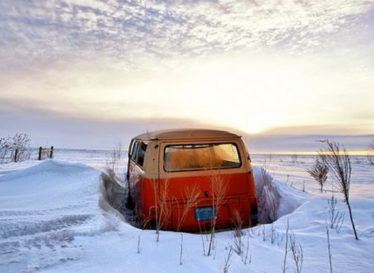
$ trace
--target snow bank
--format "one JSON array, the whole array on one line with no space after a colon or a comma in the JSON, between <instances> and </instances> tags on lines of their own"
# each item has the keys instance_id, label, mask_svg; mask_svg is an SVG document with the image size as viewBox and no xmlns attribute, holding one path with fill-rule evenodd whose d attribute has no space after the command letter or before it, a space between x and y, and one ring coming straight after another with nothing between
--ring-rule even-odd
<instances>
[{"instance_id":1,"label":"snow bank","mask_svg":"<svg viewBox=\"0 0 374 273\"><path fill-rule=\"evenodd\" d=\"M155 231L137 229L124 222L118 215L103 199L100 191L101 183L101 172L81 164L73 164L50 159L28 169L11 172L0 177L0 272L9 273L35 272L52 273L72 272L89 273L109 272L113 273L134 272L160 273L173 272L199 273L222 272L225 259L233 242L233 231L216 233L215 247L211 256L203 255L204 243L207 248L209 236L205 235L183 233L183 247L182 266L180 262L181 233L162 231L157 244ZM278 219L270 225L260 225L254 228L243 230L242 246L245 251L242 255L233 254L230 263L229 272L241 273L248 272L280 272L284 257L284 240L287 218L291 231L304 250L304 262L303 273L329 272L325 229L327 216L327 196L309 196L270 177L271 185L263 186L277 191L279 203L277 214ZM360 240L355 242L348 219L344 222L340 233L331 230L331 246L334 272L356 272L361 273L372 272L374 267L372 252L374 245L374 219L373 215L374 197L351 199ZM286 260L287 272L294 272L295 268L290 254ZM258 186L262 183L258 167L254 171ZM339 200L337 210L345 212L346 208L344 203ZM244 263L247 248L249 259ZM366 187L373 189L372 183ZM291 213L284 217L280 217L286 213Z\"/></svg>"},{"instance_id":2,"label":"snow bank","mask_svg":"<svg viewBox=\"0 0 374 273\"><path fill-rule=\"evenodd\" d=\"M259 212L259 223L271 223L275 221L282 216L290 213L302 204L307 199L307 194L304 193L282 182L275 180L266 170L261 167L254 167L254 173L256 188Z\"/></svg>"},{"instance_id":3,"label":"snow bank","mask_svg":"<svg viewBox=\"0 0 374 273\"><path fill-rule=\"evenodd\" d=\"M98 205L99 171L81 164L73 164L52 160L48 160L27 169L1 176L0 183L0 272L26 272L57 264L67 260L76 259L81 248L74 243L75 236L84 234L92 236L108 229L103 220ZM10 261L13 266L8 266Z\"/></svg>"}]
</instances>

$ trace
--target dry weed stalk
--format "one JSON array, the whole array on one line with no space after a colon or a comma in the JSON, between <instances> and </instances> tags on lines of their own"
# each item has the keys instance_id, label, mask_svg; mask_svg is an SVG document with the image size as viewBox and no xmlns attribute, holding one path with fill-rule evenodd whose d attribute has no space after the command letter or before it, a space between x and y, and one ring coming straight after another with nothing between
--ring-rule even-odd
<instances>
[{"instance_id":1,"label":"dry weed stalk","mask_svg":"<svg viewBox=\"0 0 374 273\"><path fill-rule=\"evenodd\" d=\"M351 207L349 199L349 195L351 174L352 169L350 156L344 147L341 150L341 145L335 142L330 142L329 140L325 140L327 147L326 151L321 151L319 154L329 168L333 173L336 179L338 188L339 190L344 196L345 201L347 205L354 235L356 240L359 240L356 230L355 226Z\"/></svg>"},{"instance_id":2,"label":"dry weed stalk","mask_svg":"<svg viewBox=\"0 0 374 273\"><path fill-rule=\"evenodd\" d=\"M181 265L183 264L182 260L183 256L183 235L181 232L181 236L180 251L180 255L179 259L180 257L179 261L180 260L179 264Z\"/></svg>"},{"instance_id":3,"label":"dry weed stalk","mask_svg":"<svg viewBox=\"0 0 374 273\"><path fill-rule=\"evenodd\" d=\"M327 225L326 227L327 241L328 253L329 259L329 263L330 273L333 273L332 259L331 248L330 240L329 229Z\"/></svg>"},{"instance_id":4,"label":"dry weed stalk","mask_svg":"<svg viewBox=\"0 0 374 273\"><path fill-rule=\"evenodd\" d=\"M141 240L140 235L138 235L137 250L137 254L140 254L140 246Z\"/></svg>"},{"instance_id":5,"label":"dry weed stalk","mask_svg":"<svg viewBox=\"0 0 374 273\"><path fill-rule=\"evenodd\" d=\"M219 210L223 203L227 189L227 185L219 174L216 174L211 176L211 184L212 200L212 204L213 210L215 207L216 215L216 216L211 218L211 227L210 238L208 247L207 256L210 256L212 250L214 246L215 231L216 225L217 215L219 214Z\"/></svg>"},{"instance_id":6,"label":"dry weed stalk","mask_svg":"<svg viewBox=\"0 0 374 273\"><path fill-rule=\"evenodd\" d=\"M245 263L243 264L247 264L247 260L249 264L250 262L251 264L251 254L249 253L250 241L250 234L249 232L247 233L246 252L245 257L243 262Z\"/></svg>"},{"instance_id":7,"label":"dry weed stalk","mask_svg":"<svg viewBox=\"0 0 374 273\"><path fill-rule=\"evenodd\" d=\"M204 239L204 235L201 228L200 222L198 222L199 229L201 237L202 243L203 254L204 256L206 255L205 244Z\"/></svg>"},{"instance_id":8,"label":"dry weed stalk","mask_svg":"<svg viewBox=\"0 0 374 273\"><path fill-rule=\"evenodd\" d=\"M177 228L177 231L180 231L183 225L185 219L188 213L192 208L196 206L197 201L199 197L199 192L196 184L191 188L187 188L186 186L184 193L184 201L182 214L179 221Z\"/></svg>"},{"instance_id":9,"label":"dry weed stalk","mask_svg":"<svg viewBox=\"0 0 374 273\"><path fill-rule=\"evenodd\" d=\"M342 213L336 210L337 200L334 196L333 194L330 199L326 200L328 201L328 205L329 219L330 225L329 225L331 229L337 229L335 230L339 233L341 228L344 221L344 213Z\"/></svg>"},{"instance_id":10,"label":"dry weed stalk","mask_svg":"<svg viewBox=\"0 0 374 273\"><path fill-rule=\"evenodd\" d=\"M231 265L232 250L232 247L230 247L228 254L225 258L224 266L223 271L223 273L227 273L229 272L229 268Z\"/></svg>"},{"instance_id":11,"label":"dry weed stalk","mask_svg":"<svg viewBox=\"0 0 374 273\"><path fill-rule=\"evenodd\" d=\"M109 169L113 170L116 174L117 172L118 164L122 157L123 151L122 145L123 144L119 143L115 145L116 146L112 149L111 154L109 160L107 160L106 164L106 168Z\"/></svg>"},{"instance_id":12,"label":"dry weed stalk","mask_svg":"<svg viewBox=\"0 0 374 273\"><path fill-rule=\"evenodd\" d=\"M242 238L243 234L242 229L242 224L243 224L239 213L236 209L234 212L234 214L235 228L233 232L233 250L237 255L241 256L243 252L243 247Z\"/></svg>"},{"instance_id":13,"label":"dry weed stalk","mask_svg":"<svg viewBox=\"0 0 374 273\"><path fill-rule=\"evenodd\" d=\"M158 179L153 179L153 186L155 205L155 215L156 235L157 233L156 241L159 242L160 236L160 230L165 227L170 215L170 210L167 203L167 196L168 192L169 180L167 179L163 181L163 186L157 184Z\"/></svg>"},{"instance_id":14,"label":"dry weed stalk","mask_svg":"<svg viewBox=\"0 0 374 273\"><path fill-rule=\"evenodd\" d=\"M266 239L266 229L265 225L262 225L263 229L262 227L262 239L265 243Z\"/></svg>"},{"instance_id":15,"label":"dry weed stalk","mask_svg":"<svg viewBox=\"0 0 374 273\"><path fill-rule=\"evenodd\" d=\"M285 249L285 253L282 267L282 273L285 273L286 271L286 266L288 251L289 232L289 219L287 218L286 235Z\"/></svg>"},{"instance_id":16,"label":"dry weed stalk","mask_svg":"<svg viewBox=\"0 0 374 273\"><path fill-rule=\"evenodd\" d=\"M303 260L303 249L301 245L296 242L296 238L294 234L291 234L289 239L290 245L290 249L294 263L295 263L296 273L300 273L302 272Z\"/></svg>"},{"instance_id":17,"label":"dry weed stalk","mask_svg":"<svg viewBox=\"0 0 374 273\"><path fill-rule=\"evenodd\" d=\"M273 224L271 226L271 231L270 240L271 244L275 244L274 243L276 239L276 234L277 234Z\"/></svg>"}]
</instances>

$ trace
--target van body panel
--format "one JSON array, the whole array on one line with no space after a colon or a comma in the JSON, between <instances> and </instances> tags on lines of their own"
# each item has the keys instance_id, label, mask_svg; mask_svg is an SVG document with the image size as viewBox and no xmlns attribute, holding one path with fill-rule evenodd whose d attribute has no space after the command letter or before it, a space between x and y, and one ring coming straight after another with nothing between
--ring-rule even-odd
<instances>
[{"instance_id":1,"label":"van body panel","mask_svg":"<svg viewBox=\"0 0 374 273\"><path fill-rule=\"evenodd\" d=\"M133 199L135 206L136 213L140 213L143 209L143 205L142 198L138 198L143 196L143 187L144 171L131 160L129 164L128 163L129 169L129 177L128 181L129 185L129 191L132 197L137 197Z\"/></svg>"},{"instance_id":2,"label":"van body panel","mask_svg":"<svg viewBox=\"0 0 374 273\"><path fill-rule=\"evenodd\" d=\"M228 197L239 195L247 195L249 188L247 174L245 173L236 173L232 174L217 174L205 176L184 177L180 177L164 179L159 179L159 196L162 196L163 191L168 193L165 196L166 200L182 200L186 199L190 191L198 191L198 199L211 198L215 194L219 194L219 190ZM221 190L217 187L223 188Z\"/></svg>"},{"instance_id":3,"label":"van body panel","mask_svg":"<svg viewBox=\"0 0 374 273\"><path fill-rule=\"evenodd\" d=\"M192 232L197 231L202 232L206 232L210 230L212 224L211 220L207 220L199 221L196 218L196 208L205 208L211 206L211 201L205 200L200 202L198 206L190 208L186 211L186 209L183 203L176 204L172 206L172 219L170 229L188 231ZM217 217L215 225L218 229L222 228L226 228L232 226L235 222L235 212L240 207L240 200L233 198L231 199L225 199L221 205L217 210ZM226 219L230 219L229 221Z\"/></svg>"},{"instance_id":4,"label":"van body panel","mask_svg":"<svg viewBox=\"0 0 374 273\"><path fill-rule=\"evenodd\" d=\"M253 174L248 152L240 136L222 131L202 130L175 130L158 133L151 133L138 136L132 140L130 148L147 146L143 165L139 166L139 161L133 151L129 151L128 175L129 191L135 203L135 213L143 227L153 227L157 221L160 228L170 230L181 230L195 232L204 231L214 224L218 228L223 228L235 226L240 222L242 226L250 226L256 224L257 212L257 202ZM165 147L172 145L218 145L227 143L236 145L240 159L240 166L227 168L172 171L167 171L164 166ZM201 213L201 210L212 211L210 217L214 218L214 211L217 215L216 219L205 220L197 219L197 211ZM200 139L198 134L203 135Z\"/></svg>"}]
</instances>

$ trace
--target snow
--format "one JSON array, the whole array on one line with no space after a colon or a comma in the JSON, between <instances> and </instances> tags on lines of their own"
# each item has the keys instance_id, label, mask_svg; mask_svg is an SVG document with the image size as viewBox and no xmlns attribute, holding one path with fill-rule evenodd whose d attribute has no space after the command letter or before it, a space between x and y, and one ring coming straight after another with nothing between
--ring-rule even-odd
<instances>
[{"instance_id":1,"label":"snow","mask_svg":"<svg viewBox=\"0 0 374 273\"><path fill-rule=\"evenodd\" d=\"M122 216L109 206L102 197L100 174L106 163L108 152L78 151L59 152L55 154L58 160L32 161L0 165L0 272L139 272L222 272L225 260L234 241L234 236L232 230L216 233L216 246L211 257L203 254L203 240L206 249L209 237L205 235L183 233L183 247L182 266L179 261L181 242L181 233L161 231L160 241L156 242L155 231L138 229L125 222ZM279 194L278 220L271 224L265 224L249 229L244 229L242 237L243 255L233 253L230 262L229 272L281 272L284 255L285 235L287 222L298 243L302 246L304 254L303 272L329 272L326 232L326 225L328 217L328 207L327 200L333 192L339 198L337 209L345 214L345 219L340 232L330 230L332 257L334 272L374 272L374 264L372 252L374 246L374 193L373 168L365 163L363 157L353 161L353 169L351 203L360 241L354 239L345 203L329 182L324 193L319 193L317 184L311 180L305 170L315 161L311 156L299 157L296 162L290 157L257 155L253 157L255 176L257 183L262 183L260 167L265 165L271 176L272 184ZM289 254L287 261L287 272L294 272L294 262ZM126 164L126 160L122 160L119 170L123 174ZM136 250L140 238L140 253ZM303 184L307 193L302 192Z\"/></svg>"}]
</instances>

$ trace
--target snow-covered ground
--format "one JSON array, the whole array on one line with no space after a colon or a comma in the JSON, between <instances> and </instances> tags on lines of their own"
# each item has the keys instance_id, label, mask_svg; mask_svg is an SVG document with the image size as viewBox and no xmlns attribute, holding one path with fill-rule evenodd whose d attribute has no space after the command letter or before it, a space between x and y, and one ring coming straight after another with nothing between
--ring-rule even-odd
<instances>
[{"instance_id":1,"label":"snow-covered ground","mask_svg":"<svg viewBox=\"0 0 374 273\"><path fill-rule=\"evenodd\" d=\"M215 248L211 256L204 255L204 247L207 248L208 236L183 233L183 243L182 266L180 262L180 254L182 233L172 232L161 232L160 241L156 243L156 235L154 231L137 229L130 225L103 200L101 190L100 170L104 168L110 155L109 151L72 151L56 150L55 160L12 163L0 165L0 272L190 272L222 272L231 247L234 243L234 233L230 231L217 233ZM329 182L326 186L327 192L320 194L316 185L306 172L314 160L313 156L253 155L252 160L256 167L255 172L257 180L261 179L260 166L264 166L275 178L275 185L281 195L280 218L275 223L244 230L242 237L243 254L232 253L228 272L282 272L287 221L289 221L289 233L295 235L296 241L303 249L303 265L302 272L329 272L329 265L326 234L326 224L328 216L328 201L333 191L338 199L337 210L345 214L345 219L340 231L330 230L333 272L374 272L374 260L372 252L374 248L374 166L368 165L365 157L354 157L351 193L351 202L360 240L354 240L346 206ZM288 252L286 272L295 272L295 267L292 257ZM126 162L125 158L119 166L118 172L124 173ZM301 192L302 187L308 194Z\"/></svg>"}]
</instances>

